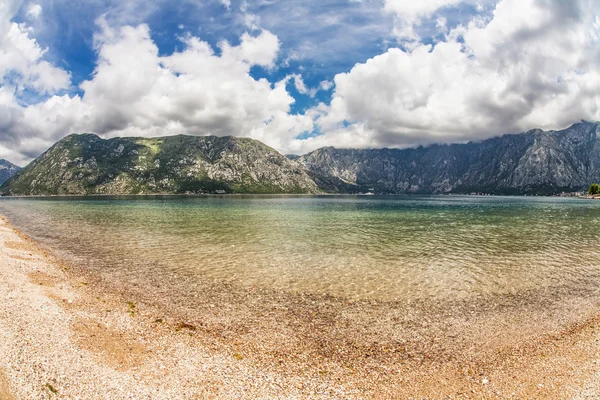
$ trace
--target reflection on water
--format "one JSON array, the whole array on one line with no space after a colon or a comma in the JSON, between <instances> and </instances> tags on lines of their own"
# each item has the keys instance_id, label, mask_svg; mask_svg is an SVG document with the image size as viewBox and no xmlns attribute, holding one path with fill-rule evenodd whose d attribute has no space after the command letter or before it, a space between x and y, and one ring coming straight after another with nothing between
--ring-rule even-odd
<instances>
[{"instance_id":1,"label":"reflection on water","mask_svg":"<svg viewBox=\"0 0 600 400\"><path fill-rule=\"evenodd\" d=\"M467 298L473 295L503 294L564 285L578 285L583 289L597 287L600 262L600 201L554 198L372 196L366 197L340 196L237 196L233 197L199 197L0 199L0 213L25 232L59 250L76 257L91 268L102 268L103 273L134 281L147 274L172 278L180 274L197 279L299 292L322 293L358 299L424 299Z\"/></svg>"}]
</instances>

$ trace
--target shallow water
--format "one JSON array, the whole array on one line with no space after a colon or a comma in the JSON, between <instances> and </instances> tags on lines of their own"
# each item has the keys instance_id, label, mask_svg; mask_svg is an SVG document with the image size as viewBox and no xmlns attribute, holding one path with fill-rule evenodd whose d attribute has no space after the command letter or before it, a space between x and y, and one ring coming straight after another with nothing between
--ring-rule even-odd
<instances>
[{"instance_id":1,"label":"shallow water","mask_svg":"<svg viewBox=\"0 0 600 400\"><path fill-rule=\"evenodd\" d=\"M435 196L299 196L152 197L54 198L0 198L0 213L29 235L93 268L99 268L105 274L136 282L147 276L171 281L181 275L186 277L183 287L192 279L295 292L325 294L355 299L400 300L404 301L458 299L545 290L567 286L585 293L595 292L600 282L600 201L562 198Z\"/></svg>"}]
</instances>

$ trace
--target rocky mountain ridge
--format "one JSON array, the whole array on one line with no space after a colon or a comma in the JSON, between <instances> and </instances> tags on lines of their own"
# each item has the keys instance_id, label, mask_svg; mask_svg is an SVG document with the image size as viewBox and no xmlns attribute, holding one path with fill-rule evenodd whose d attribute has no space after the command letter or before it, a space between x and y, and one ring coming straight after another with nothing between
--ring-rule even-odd
<instances>
[{"instance_id":1,"label":"rocky mountain ridge","mask_svg":"<svg viewBox=\"0 0 600 400\"><path fill-rule=\"evenodd\" d=\"M561 131L532 131L463 144L437 145L407 149L339 149L331 147L322 148L302 156L285 156L256 140L234 137L220 137L172 136L160 138L116 138L106 140L92 134L78 134L67 136L3 184L0 192L6 195L208 193L351 193L370 192L394 194L414 193L420 194L469 193L475 192L494 194L551 194L584 190L592 181L600 181L600 123L581 122Z\"/></svg>"},{"instance_id":2,"label":"rocky mountain ridge","mask_svg":"<svg viewBox=\"0 0 600 400\"><path fill-rule=\"evenodd\" d=\"M482 141L463 144L439 145L407 149L371 149L363 150L322 148L298 158L314 180L331 192L373 191L383 193L416 193L429 194L482 192L492 194L552 194L582 190L594 181L600 181L600 123L581 122L561 131L549 131L533 130L526 133L507 135Z\"/></svg>"},{"instance_id":3,"label":"rocky mountain ridge","mask_svg":"<svg viewBox=\"0 0 600 400\"><path fill-rule=\"evenodd\" d=\"M0 159L0 185L1 185L7 180L19 171L21 168L4 159Z\"/></svg>"},{"instance_id":4,"label":"rocky mountain ridge","mask_svg":"<svg viewBox=\"0 0 600 400\"><path fill-rule=\"evenodd\" d=\"M117 138L105 140L94 134L74 134L64 138L10 179L1 187L0 191L7 195L111 194L214 193L316 193L319 189L301 165L288 159L273 149L255 140L235 137L220 137L172 136L160 138Z\"/></svg>"}]
</instances>

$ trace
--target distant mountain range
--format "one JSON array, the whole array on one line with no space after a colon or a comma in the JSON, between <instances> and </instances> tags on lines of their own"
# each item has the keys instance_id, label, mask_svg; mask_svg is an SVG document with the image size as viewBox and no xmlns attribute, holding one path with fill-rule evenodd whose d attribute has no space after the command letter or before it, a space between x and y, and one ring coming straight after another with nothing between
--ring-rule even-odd
<instances>
[{"instance_id":1,"label":"distant mountain range","mask_svg":"<svg viewBox=\"0 0 600 400\"><path fill-rule=\"evenodd\" d=\"M338 188L341 193L349 190L346 184L355 185L360 192L371 189L377 192L392 193L463 193L480 192L494 194L553 194L565 191L576 191L584 189L593 181L600 181L600 123L581 122L561 131L549 131L533 130L526 133L510 135L465 144L435 145L410 149L351 150L347 149L321 148L298 159L321 185L330 191L338 191L336 180L345 184Z\"/></svg>"},{"instance_id":2,"label":"distant mountain range","mask_svg":"<svg viewBox=\"0 0 600 400\"><path fill-rule=\"evenodd\" d=\"M369 149L365 150L322 148L302 156L285 156L256 140L233 137L217 137L173 136L161 138L117 138L106 140L92 134L71 135L60 141L1 186L0 192L9 195L78 194L195 193L349 193L370 192L396 194L410 193L421 194L462 193L517 194L552 194L584 190L592 181L600 181L600 123L581 122L561 131L533 131L464 144L438 145L408 149Z\"/></svg>"},{"instance_id":3,"label":"distant mountain range","mask_svg":"<svg viewBox=\"0 0 600 400\"><path fill-rule=\"evenodd\" d=\"M0 159L0 185L2 184L11 177L18 172L21 168L13 164L6 160L2 159Z\"/></svg>"}]
</instances>

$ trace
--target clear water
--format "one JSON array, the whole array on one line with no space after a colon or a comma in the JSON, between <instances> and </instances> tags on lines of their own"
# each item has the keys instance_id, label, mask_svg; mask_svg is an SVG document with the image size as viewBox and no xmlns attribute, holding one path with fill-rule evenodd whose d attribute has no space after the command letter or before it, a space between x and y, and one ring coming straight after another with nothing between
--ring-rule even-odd
<instances>
[{"instance_id":1,"label":"clear water","mask_svg":"<svg viewBox=\"0 0 600 400\"><path fill-rule=\"evenodd\" d=\"M600 280L600 201L561 198L476 197L456 196L300 196L156 197L49 198L0 198L0 213L26 233L92 268L100 268L103 274L137 282L148 276L173 280L179 275L187 277L180 285L191 285L190 280L222 282L245 287L258 287L285 291L324 294L354 299L401 300L463 298L569 287L583 291L596 289Z\"/></svg>"}]
</instances>

